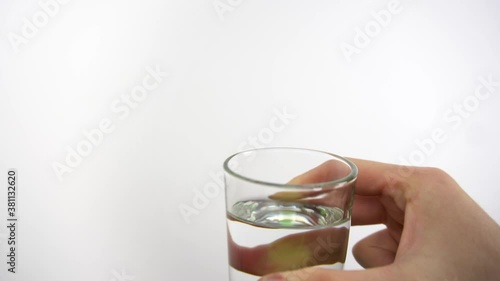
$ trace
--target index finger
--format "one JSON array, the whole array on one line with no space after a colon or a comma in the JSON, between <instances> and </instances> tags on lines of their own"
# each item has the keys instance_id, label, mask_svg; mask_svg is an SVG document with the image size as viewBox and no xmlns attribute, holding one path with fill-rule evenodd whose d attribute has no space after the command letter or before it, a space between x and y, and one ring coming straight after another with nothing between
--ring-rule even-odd
<instances>
[{"instance_id":1,"label":"index finger","mask_svg":"<svg viewBox=\"0 0 500 281\"><path fill-rule=\"evenodd\" d=\"M387 177L390 173L394 173L397 169L398 166L390 164L372 161L353 158L346 158L353 162L358 168L358 174L356 182L356 194L366 196L372 196L381 195L385 186L387 185ZM301 184L325 182L330 181L333 174L338 173L339 166L338 163L328 161L292 179L289 183L294 184Z\"/></svg>"},{"instance_id":2,"label":"index finger","mask_svg":"<svg viewBox=\"0 0 500 281\"><path fill-rule=\"evenodd\" d=\"M358 176L356 182L356 189L355 193L359 195L368 196L373 196L382 195L384 189L387 185L387 176L397 171L397 165L390 164L372 161L353 158L347 158L355 164L358 168Z\"/></svg>"},{"instance_id":3,"label":"index finger","mask_svg":"<svg viewBox=\"0 0 500 281\"><path fill-rule=\"evenodd\" d=\"M356 198L353 206L352 221L353 225L362 225L383 223L386 211L380 200L380 196L384 193L384 189L389 185L388 178L396 173L401 166L366 160L351 158L346 158L355 164L358 168L358 173L355 190ZM293 179L297 183L324 181L328 179L330 171L333 167L325 163ZM302 199L309 195L304 193ZM299 197L296 193L295 198Z\"/></svg>"}]
</instances>

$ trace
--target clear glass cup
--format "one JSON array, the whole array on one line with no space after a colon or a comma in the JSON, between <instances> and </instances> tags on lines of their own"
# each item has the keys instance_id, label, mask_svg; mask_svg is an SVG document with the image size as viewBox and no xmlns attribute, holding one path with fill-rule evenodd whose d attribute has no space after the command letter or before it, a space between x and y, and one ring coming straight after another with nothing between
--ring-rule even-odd
<instances>
[{"instance_id":1,"label":"clear glass cup","mask_svg":"<svg viewBox=\"0 0 500 281\"><path fill-rule=\"evenodd\" d=\"M317 266L334 269L342 269L345 261L357 172L357 167L350 161L342 157L329 153L315 150L283 147L284 148L262 148L240 152L231 156L224 162L229 262L230 281L256 280L261 276L275 272L292 270L306 267Z\"/></svg>"}]
</instances>

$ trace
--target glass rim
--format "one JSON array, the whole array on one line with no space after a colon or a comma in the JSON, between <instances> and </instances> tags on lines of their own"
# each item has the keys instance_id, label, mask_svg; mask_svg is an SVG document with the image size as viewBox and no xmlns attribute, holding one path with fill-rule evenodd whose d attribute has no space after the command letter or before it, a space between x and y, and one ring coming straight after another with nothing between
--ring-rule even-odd
<instances>
[{"instance_id":1,"label":"glass rim","mask_svg":"<svg viewBox=\"0 0 500 281\"><path fill-rule=\"evenodd\" d=\"M324 188L331 185L336 185L340 183L348 184L356 180L358 175L358 168L353 162L346 158L335 154L320 150L306 148L292 147L266 147L264 148L255 148L241 151L233 154L224 161L223 165L224 171L235 177L245 181L257 184L269 186L285 188L295 188L299 189L308 188ZM351 171L347 176L331 181L305 184L287 184L275 183L267 181L264 181L248 177L238 173L229 167L229 162L234 158L245 153L262 151L264 150L291 150L324 154L332 157L337 160L339 160L348 166ZM328 188L339 188L338 186Z\"/></svg>"}]
</instances>

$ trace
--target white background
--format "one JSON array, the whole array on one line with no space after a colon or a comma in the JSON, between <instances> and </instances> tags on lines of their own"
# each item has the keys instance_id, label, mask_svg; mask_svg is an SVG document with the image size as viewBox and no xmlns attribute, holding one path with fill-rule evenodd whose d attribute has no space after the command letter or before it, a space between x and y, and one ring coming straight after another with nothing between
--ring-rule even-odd
<instances>
[{"instance_id":1,"label":"white background","mask_svg":"<svg viewBox=\"0 0 500 281\"><path fill-rule=\"evenodd\" d=\"M192 206L195 194L214 181L209 174L220 173L223 159L254 137L265 146L297 146L325 150L342 155L395 163L412 157L423 161L420 165L440 167L450 173L476 201L499 223L500 219L498 175L500 132L499 120L500 86L496 87L488 97L474 104L474 90L481 85L479 76L500 81L500 5L498 1L401 1L399 10L379 31L373 25L371 41L362 46L355 42L356 32L374 23L374 14L387 9L388 1L229 1L230 10L218 14L212 0L72 1L60 5L44 25L23 36L23 27L43 10L37 1L2 0L0 7L0 171L4 179L8 168L17 168L19 172L18 280L135 280L227 280L226 238L223 189L212 189L211 197L196 215L189 216L189 225L178 210L180 206ZM85 138L83 131L97 128L102 119L109 119L115 126L71 172L64 173L60 182L53 168L54 162L66 165L67 147L76 148ZM113 102L142 83L149 66L171 74L125 117L111 109ZM447 139L424 155L416 143L429 137L436 128L444 131ZM0 280L13 280L5 264L7 228L0 227ZM269 131L269 121L284 108L293 116L281 131ZM352 228L350 245L380 226ZM2 179L0 219L6 217L6 180ZM466 118L452 110L466 99L470 103ZM357 53L347 57L340 48L347 44L358 49ZM350 254L346 269L360 268Z\"/></svg>"}]
</instances>

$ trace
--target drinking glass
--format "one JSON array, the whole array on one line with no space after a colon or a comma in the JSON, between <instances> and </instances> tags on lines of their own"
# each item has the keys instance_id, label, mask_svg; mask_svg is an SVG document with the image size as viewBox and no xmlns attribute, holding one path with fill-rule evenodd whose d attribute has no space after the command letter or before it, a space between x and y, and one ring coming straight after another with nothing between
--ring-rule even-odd
<instances>
[{"instance_id":1,"label":"drinking glass","mask_svg":"<svg viewBox=\"0 0 500 281\"><path fill-rule=\"evenodd\" d=\"M349 160L337 155L317 150L298 148L276 147L278 148L258 148L237 153L229 157L224 163L229 264L230 281L257 280L261 276L275 272L292 270L307 267L317 266L334 269L342 269L345 261L357 172L357 167ZM297 276L298 281L304 277ZM306 269L302 274L308 274Z\"/></svg>"}]
</instances>

